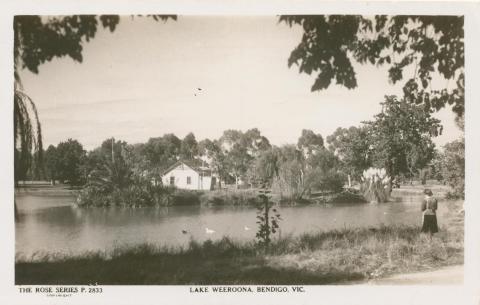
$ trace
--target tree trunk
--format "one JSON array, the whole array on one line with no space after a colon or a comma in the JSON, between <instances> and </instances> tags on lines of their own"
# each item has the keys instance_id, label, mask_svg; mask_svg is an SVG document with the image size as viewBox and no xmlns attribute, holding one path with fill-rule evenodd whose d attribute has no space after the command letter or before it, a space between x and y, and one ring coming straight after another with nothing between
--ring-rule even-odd
<instances>
[{"instance_id":1,"label":"tree trunk","mask_svg":"<svg viewBox=\"0 0 480 305\"><path fill-rule=\"evenodd\" d=\"M348 187L351 188L352 187L351 180L351 176L352 175L348 174Z\"/></svg>"},{"instance_id":2,"label":"tree trunk","mask_svg":"<svg viewBox=\"0 0 480 305\"><path fill-rule=\"evenodd\" d=\"M389 195L390 195L393 189L393 183L394 177L390 177L388 185L389 189Z\"/></svg>"}]
</instances>

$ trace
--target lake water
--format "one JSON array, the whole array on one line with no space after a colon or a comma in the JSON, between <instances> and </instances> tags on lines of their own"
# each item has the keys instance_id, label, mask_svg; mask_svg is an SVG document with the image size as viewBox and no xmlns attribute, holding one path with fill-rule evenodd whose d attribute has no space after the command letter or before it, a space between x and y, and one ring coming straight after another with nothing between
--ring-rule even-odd
<instances>
[{"instance_id":1,"label":"lake water","mask_svg":"<svg viewBox=\"0 0 480 305\"><path fill-rule=\"evenodd\" d=\"M226 236L241 241L255 240L256 222L256 209L251 207L218 207L212 208L192 206L184 207L140 208L134 209L112 208L78 208L73 204L74 198L70 196L53 196L21 194L16 196L17 205L20 217L16 224L16 249L17 257L31 257L36 253L51 253L76 254L91 250L109 251L117 246L147 243L171 246L183 246L192 238L198 241L213 240ZM418 196L399 198L394 202L379 204L364 204L320 205L278 207L282 220L280 224L282 236L333 229L378 226L382 224L389 225L394 224L419 225L421 221L420 204L422 197ZM439 204L438 216L439 226L448 208L443 200ZM206 228L215 232L207 232Z\"/></svg>"}]
</instances>

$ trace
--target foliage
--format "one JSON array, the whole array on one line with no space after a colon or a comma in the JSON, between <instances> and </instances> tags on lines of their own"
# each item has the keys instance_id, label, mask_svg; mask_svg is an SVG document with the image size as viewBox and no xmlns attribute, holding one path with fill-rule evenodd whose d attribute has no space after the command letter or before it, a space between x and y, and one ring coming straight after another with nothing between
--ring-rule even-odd
<instances>
[{"instance_id":1,"label":"foliage","mask_svg":"<svg viewBox=\"0 0 480 305\"><path fill-rule=\"evenodd\" d=\"M82 145L77 140L69 139L65 142L60 142L56 148L57 166L56 171L58 178L61 182L67 181L71 185L78 185L84 182L85 174L82 170L82 165L84 161L86 154L84 149Z\"/></svg>"},{"instance_id":2,"label":"foliage","mask_svg":"<svg viewBox=\"0 0 480 305\"><path fill-rule=\"evenodd\" d=\"M392 188L391 183L391 177L389 177L385 169L371 168L364 171L362 176L361 191L363 193L363 197L368 201L377 203L388 202Z\"/></svg>"},{"instance_id":3,"label":"foliage","mask_svg":"<svg viewBox=\"0 0 480 305\"><path fill-rule=\"evenodd\" d=\"M309 199L313 202L326 204L345 203L351 204L354 203L365 203L366 201L363 195L358 190L354 189L346 189L336 193L328 193L322 194L318 197L312 198Z\"/></svg>"},{"instance_id":4,"label":"foliage","mask_svg":"<svg viewBox=\"0 0 480 305\"><path fill-rule=\"evenodd\" d=\"M307 158L324 147L324 142L323 138L320 134L316 134L311 130L309 130L303 129L300 138L298 139L297 146L303 153L305 157L306 158Z\"/></svg>"},{"instance_id":5,"label":"foliage","mask_svg":"<svg viewBox=\"0 0 480 305\"><path fill-rule=\"evenodd\" d=\"M259 203L258 197L258 193L256 190L244 189L239 189L235 190L217 190L205 192L201 195L200 200L202 205L207 206L220 206L227 205L240 206L255 205Z\"/></svg>"},{"instance_id":6,"label":"foliage","mask_svg":"<svg viewBox=\"0 0 480 305\"><path fill-rule=\"evenodd\" d=\"M246 146L248 151L249 155L256 157L258 153L266 150L270 148L271 146L269 140L265 137L261 135L260 131L256 128L253 128L248 130L242 135L241 140L240 139L242 145Z\"/></svg>"},{"instance_id":7,"label":"foliage","mask_svg":"<svg viewBox=\"0 0 480 305\"><path fill-rule=\"evenodd\" d=\"M288 198L292 200L296 200L301 199L306 191L304 185L305 171L304 173L305 163L302 153L293 145L285 145L279 148L278 152L276 170L277 174L272 181L272 191L281 195L281 197Z\"/></svg>"},{"instance_id":8,"label":"foliage","mask_svg":"<svg viewBox=\"0 0 480 305\"><path fill-rule=\"evenodd\" d=\"M444 180L454 191L449 195L452 197L457 197L464 198L465 194L465 142L464 137L446 144L444 147L444 151L442 157L441 169Z\"/></svg>"},{"instance_id":9,"label":"foliage","mask_svg":"<svg viewBox=\"0 0 480 305\"><path fill-rule=\"evenodd\" d=\"M157 205L164 206L170 205L171 200L169 199L174 190L169 187L165 187L158 185L153 185L150 181L143 179L133 179L125 188L110 188L107 184L91 183L87 184L83 189L77 192L77 205L86 207L90 206L103 207L113 206L128 207L136 207L153 206Z\"/></svg>"},{"instance_id":10,"label":"foliage","mask_svg":"<svg viewBox=\"0 0 480 305\"><path fill-rule=\"evenodd\" d=\"M191 160L195 159L193 158L198 155L198 144L193 133L190 132L190 133L186 135L182 142L181 142L179 155L181 159Z\"/></svg>"},{"instance_id":11,"label":"foliage","mask_svg":"<svg viewBox=\"0 0 480 305\"><path fill-rule=\"evenodd\" d=\"M257 208L257 219L258 229L256 233L256 237L259 244L264 246L266 250L271 242L271 235L276 233L279 228L279 222L281 219L280 215L276 209L277 208L272 208L273 205L267 196L262 194L258 196L261 201Z\"/></svg>"},{"instance_id":12,"label":"foliage","mask_svg":"<svg viewBox=\"0 0 480 305\"><path fill-rule=\"evenodd\" d=\"M278 160L279 154L279 150L276 146L269 149L261 152L260 152L256 158L254 159L247 172L247 176L249 181L253 184L258 185L265 187L271 187L274 178L279 175Z\"/></svg>"},{"instance_id":13,"label":"foliage","mask_svg":"<svg viewBox=\"0 0 480 305\"><path fill-rule=\"evenodd\" d=\"M261 135L260 131L256 128L248 130L244 133L238 130L225 130L218 142L218 144L224 155L224 163L226 171L235 178L237 187L241 179L245 180L247 171L252 161L257 156L263 151L267 150L271 147L268 139Z\"/></svg>"},{"instance_id":14,"label":"foliage","mask_svg":"<svg viewBox=\"0 0 480 305\"><path fill-rule=\"evenodd\" d=\"M202 191L198 191L184 190L177 189L172 192L168 194L167 200L165 205L169 206L170 205L174 206L183 205L200 205L201 201L201 196L203 193Z\"/></svg>"},{"instance_id":15,"label":"foliage","mask_svg":"<svg viewBox=\"0 0 480 305\"><path fill-rule=\"evenodd\" d=\"M322 146L319 146L306 154L294 145L285 145L275 150L275 158L271 157L272 163L275 161L275 165L272 165L275 174L272 181L272 191L277 192L284 198L288 198L295 201L302 200L305 195L309 195L313 191L323 191L340 192L344 186L345 177L339 172L338 159L333 153Z\"/></svg>"},{"instance_id":16,"label":"foliage","mask_svg":"<svg viewBox=\"0 0 480 305\"><path fill-rule=\"evenodd\" d=\"M43 147L41 126L37 110L35 105L31 98L24 92L19 78L17 73L15 73L14 106L14 179L16 184L20 180L25 178L28 170L34 161L41 167L43 159ZM36 156L35 160L32 159L32 156Z\"/></svg>"},{"instance_id":17,"label":"foliage","mask_svg":"<svg viewBox=\"0 0 480 305\"><path fill-rule=\"evenodd\" d=\"M78 62L83 62L82 52L84 43L89 41L94 38L100 25L104 28L108 28L112 33L120 21L119 15L82 15L62 16L44 17L36 15L18 15L14 17L14 44L15 70L18 71L18 68L26 68L34 73L38 73L38 66L55 58L67 56ZM176 16L170 15L153 15L151 16L155 21L172 19L176 20Z\"/></svg>"},{"instance_id":18,"label":"foliage","mask_svg":"<svg viewBox=\"0 0 480 305\"><path fill-rule=\"evenodd\" d=\"M349 129L340 127L336 129L334 133L326 138L329 145L329 150L333 151L340 161L340 166L344 173L351 175L354 179L359 180L363 171L371 166L371 162L369 154L369 149L370 145L368 137L368 129L366 126L356 127L347 128Z\"/></svg>"},{"instance_id":19,"label":"foliage","mask_svg":"<svg viewBox=\"0 0 480 305\"><path fill-rule=\"evenodd\" d=\"M181 144L181 140L173 134L166 134L161 137L150 138L144 146L143 149L143 153L146 157L147 161L154 167L160 167L164 169L177 161L177 156L179 156Z\"/></svg>"},{"instance_id":20,"label":"foliage","mask_svg":"<svg viewBox=\"0 0 480 305\"><path fill-rule=\"evenodd\" d=\"M323 147L318 150L314 151L305 161L307 170L310 169L319 169L325 172L331 169L339 169L339 161L332 151L326 149Z\"/></svg>"},{"instance_id":21,"label":"foliage","mask_svg":"<svg viewBox=\"0 0 480 305\"><path fill-rule=\"evenodd\" d=\"M220 142L217 140L204 139L198 143L199 158L207 163L213 170L217 172L220 178L219 184L221 180L226 181L229 176L227 167L225 163L225 155L222 150Z\"/></svg>"},{"instance_id":22,"label":"foliage","mask_svg":"<svg viewBox=\"0 0 480 305\"><path fill-rule=\"evenodd\" d=\"M345 183L345 179L344 175L338 172L334 168L326 171L320 168L315 168L307 173L305 180L305 184L311 192L319 190L323 192L327 192L340 193L343 189Z\"/></svg>"},{"instance_id":23,"label":"foliage","mask_svg":"<svg viewBox=\"0 0 480 305\"><path fill-rule=\"evenodd\" d=\"M382 105L382 112L376 115L374 121L366 122L369 127L369 133L371 157L374 166L386 169L388 175L393 179L399 175L412 176L419 170L427 166L434 156L435 146L430 138L439 135L442 131L442 127L439 120L432 117L430 111L425 111L423 107L410 104L393 96L386 96L386 100Z\"/></svg>"},{"instance_id":24,"label":"foliage","mask_svg":"<svg viewBox=\"0 0 480 305\"><path fill-rule=\"evenodd\" d=\"M56 147L52 145L49 145L49 146L45 152L44 156L45 160L45 170L47 178L52 181L53 185L58 178L59 160L59 158L57 152Z\"/></svg>"},{"instance_id":25,"label":"foliage","mask_svg":"<svg viewBox=\"0 0 480 305\"><path fill-rule=\"evenodd\" d=\"M317 77L311 89L313 91L323 90L329 87L333 81L350 89L357 87L357 81L352 60L361 64L384 65L389 67L388 78L394 84L404 78L404 70L414 69L413 76L406 80L403 89L405 99L408 103L421 104L426 111L442 109L447 104L453 106L452 110L461 118L464 112L464 16L409 16L399 15L393 16L377 15L373 18L355 15L314 15L308 16L296 15L294 16L281 16L279 21L287 23L289 26L298 25L303 28L302 40L292 52L288 61L289 66L298 65L300 72L308 74L316 73ZM431 87L432 75L437 73L457 84L453 91L447 88L440 90Z\"/></svg>"}]
</instances>

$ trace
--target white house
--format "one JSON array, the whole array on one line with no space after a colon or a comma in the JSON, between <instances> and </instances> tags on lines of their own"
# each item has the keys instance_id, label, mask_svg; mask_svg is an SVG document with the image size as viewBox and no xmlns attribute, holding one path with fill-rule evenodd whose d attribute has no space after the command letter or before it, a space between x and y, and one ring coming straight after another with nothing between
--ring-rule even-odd
<instances>
[{"instance_id":1,"label":"white house","mask_svg":"<svg viewBox=\"0 0 480 305\"><path fill-rule=\"evenodd\" d=\"M162 177L162 181L163 185L169 185L174 186L181 189L198 190L213 190L216 184L217 178L215 174L207 167L200 167L194 166L188 162L182 161L178 161L170 167L163 173Z\"/></svg>"}]
</instances>

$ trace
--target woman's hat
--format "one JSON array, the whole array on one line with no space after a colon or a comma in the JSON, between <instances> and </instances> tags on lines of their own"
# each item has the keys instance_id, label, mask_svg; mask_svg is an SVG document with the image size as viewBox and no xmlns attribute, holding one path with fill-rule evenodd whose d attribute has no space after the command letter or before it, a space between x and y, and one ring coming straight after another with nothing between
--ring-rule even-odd
<instances>
[{"instance_id":1,"label":"woman's hat","mask_svg":"<svg viewBox=\"0 0 480 305\"><path fill-rule=\"evenodd\" d=\"M424 192L424 194L431 196L433 195L432 191L429 189L425 189Z\"/></svg>"}]
</instances>

